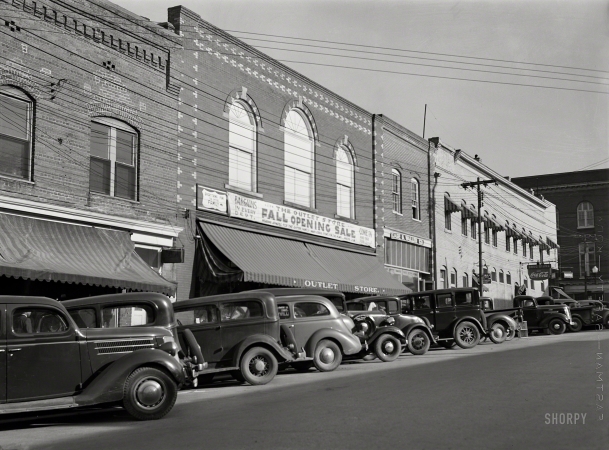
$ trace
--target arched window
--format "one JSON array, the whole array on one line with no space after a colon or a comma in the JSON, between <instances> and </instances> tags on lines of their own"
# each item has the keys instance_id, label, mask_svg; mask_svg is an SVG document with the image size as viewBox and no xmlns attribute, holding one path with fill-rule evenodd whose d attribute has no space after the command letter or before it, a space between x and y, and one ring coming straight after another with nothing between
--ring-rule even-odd
<instances>
[{"instance_id":1,"label":"arched window","mask_svg":"<svg viewBox=\"0 0 609 450\"><path fill-rule=\"evenodd\" d=\"M393 208L393 212L401 214L402 212L402 201L401 196L402 198L401 192L402 188L401 177L401 173L396 169L392 169L392 192Z\"/></svg>"},{"instance_id":2,"label":"arched window","mask_svg":"<svg viewBox=\"0 0 609 450\"><path fill-rule=\"evenodd\" d=\"M594 226L594 213L592 204L589 202L581 202L577 208L577 228L588 228Z\"/></svg>"},{"instance_id":3,"label":"arched window","mask_svg":"<svg viewBox=\"0 0 609 450\"><path fill-rule=\"evenodd\" d=\"M512 281L511 278L511 274L512 273L508 272L506 274L506 284L507 284L511 285Z\"/></svg>"},{"instance_id":4,"label":"arched window","mask_svg":"<svg viewBox=\"0 0 609 450\"><path fill-rule=\"evenodd\" d=\"M456 269L453 268L451 272L450 281L450 286L453 287L457 287L457 273Z\"/></svg>"},{"instance_id":5,"label":"arched window","mask_svg":"<svg viewBox=\"0 0 609 450\"><path fill-rule=\"evenodd\" d=\"M420 220L420 192L419 183L417 179L413 178L411 180L411 187L412 209L412 218L416 220Z\"/></svg>"},{"instance_id":6,"label":"arched window","mask_svg":"<svg viewBox=\"0 0 609 450\"><path fill-rule=\"evenodd\" d=\"M504 283L505 281L504 277L504 273L503 270L500 269L499 274L499 283Z\"/></svg>"},{"instance_id":7,"label":"arched window","mask_svg":"<svg viewBox=\"0 0 609 450\"><path fill-rule=\"evenodd\" d=\"M0 86L0 174L21 179L31 180L33 102L24 92L10 86Z\"/></svg>"},{"instance_id":8,"label":"arched window","mask_svg":"<svg viewBox=\"0 0 609 450\"><path fill-rule=\"evenodd\" d=\"M256 191L256 129L254 117L248 107L238 100L228 107L229 113L229 185L249 191Z\"/></svg>"},{"instance_id":9,"label":"arched window","mask_svg":"<svg viewBox=\"0 0 609 450\"><path fill-rule=\"evenodd\" d=\"M138 136L136 131L129 125L113 118L101 117L93 119L91 124L90 159L90 174L89 185L90 191L132 200L136 200L137 192L137 160Z\"/></svg>"},{"instance_id":10,"label":"arched window","mask_svg":"<svg viewBox=\"0 0 609 450\"><path fill-rule=\"evenodd\" d=\"M444 265L440 270L440 274L439 284L438 288L440 289L448 287L447 286L447 269Z\"/></svg>"},{"instance_id":11,"label":"arched window","mask_svg":"<svg viewBox=\"0 0 609 450\"><path fill-rule=\"evenodd\" d=\"M467 273L464 273L462 277L463 285L463 287L469 287L469 278Z\"/></svg>"},{"instance_id":12,"label":"arched window","mask_svg":"<svg viewBox=\"0 0 609 450\"><path fill-rule=\"evenodd\" d=\"M354 183L354 166L350 152L340 145L336 151L336 172L337 194L337 215L349 218L354 218L354 191L353 187Z\"/></svg>"},{"instance_id":13,"label":"arched window","mask_svg":"<svg viewBox=\"0 0 609 450\"><path fill-rule=\"evenodd\" d=\"M493 267L491 270L491 281L493 282L497 282L497 273L495 268Z\"/></svg>"},{"instance_id":14,"label":"arched window","mask_svg":"<svg viewBox=\"0 0 609 450\"><path fill-rule=\"evenodd\" d=\"M285 120L284 136L285 192L285 200L289 202L308 207L314 207L314 143L309 125L303 114L297 109L291 109Z\"/></svg>"}]
</instances>

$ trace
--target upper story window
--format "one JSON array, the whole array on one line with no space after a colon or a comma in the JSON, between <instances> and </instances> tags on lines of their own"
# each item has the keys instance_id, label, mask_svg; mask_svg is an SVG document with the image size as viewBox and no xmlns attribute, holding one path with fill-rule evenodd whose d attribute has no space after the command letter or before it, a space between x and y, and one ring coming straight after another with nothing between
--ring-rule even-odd
<instances>
[{"instance_id":1,"label":"upper story window","mask_svg":"<svg viewBox=\"0 0 609 450\"><path fill-rule=\"evenodd\" d=\"M416 220L420 220L420 186L418 180L412 177L411 182L411 186L412 208L412 218Z\"/></svg>"},{"instance_id":2,"label":"upper story window","mask_svg":"<svg viewBox=\"0 0 609 450\"><path fill-rule=\"evenodd\" d=\"M9 86L0 86L0 175L4 175L27 180L31 180L33 102L27 95L20 90Z\"/></svg>"},{"instance_id":3,"label":"upper story window","mask_svg":"<svg viewBox=\"0 0 609 450\"><path fill-rule=\"evenodd\" d=\"M340 145L336 151L336 176L337 198L337 215L353 219L354 217L354 167L350 152Z\"/></svg>"},{"instance_id":4,"label":"upper story window","mask_svg":"<svg viewBox=\"0 0 609 450\"><path fill-rule=\"evenodd\" d=\"M253 116L240 101L235 101L229 108L229 185L249 191L256 191L256 128Z\"/></svg>"},{"instance_id":5,"label":"upper story window","mask_svg":"<svg viewBox=\"0 0 609 450\"><path fill-rule=\"evenodd\" d=\"M512 282L511 278L511 274L512 273L508 272L506 274L506 284L510 284L510 286Z\"/></svg>"},{"instance_id":6,"label":"upper story window","mask_svg":"<svg viewBox=\"0 0 609 450\"><path fill-rule=\"evenodd\" d=\"M500 270L499 273L499 281L500 283L504 283L504 274L503 270Z\"/></svg>"},{"instance_id":7,"label":"upper story window","mask_svg":"<svg viewBox=\"0 0 609 450\"><path fill-rule=\"evenodd\" d=\"M464 236L468 236L468 220L464 210L462 208L461 215L461 227L462 235Z\"/></svg>"},{"instance_id":8,"label":"upper story window","mask_svg":"<svg viewBox=\"0 0 609 450\"><path fill-rule=\"evenodd\" d=\"M456 287L457 285L457 273L456 269L452 269L450 276L450 283L451 287Z\"/></svg>"},{"instance_id":9,"label":"upper story window","mask_svg":"<svg viewBox=\"0 0 609 450\"><path fill-rule=\"evenodd\" d=\"M285 200L289 202L308 207L314 208L314 142L310 128L302 113L296 109L292 109L288 114L285 121L284 136L285 192Z\"/></svg>"},{"instance_id":10,"label":"upper story window","mask_svg":"<svg viewBox=\"0 0 609 450\"><path fill-rule=\"evenodd\" d=\"M594 212L592 204L589 202L583 202L578 205L577 210L577 228L586 228L594 226Z\"/></svg>"},{"instance_id":11,"label":"upper story window","mask_svg":"<svg viewBox=\"0 0 609 450\"><path fill-rule=\"evenodd\" d=\"M446 267L443 266L440 271L439 287L440 289L445 288L447 288L447 271Z\"/></svg>"},{"instance_id":12,"label":"upper story window","mask_svg":"<svg viewBox=\"0 0 609 450\"><path fill-rule=\"evenodd\" d=\"M463 283L462 287L469 287L469 278L467 273L464 273L462 279L462 283Z\"/></svg>"},{"instance_id":13,"label":"upper story window","mask_svg":"<svg viewBox=\"0 0 609 450\"><path fill-rule=\"evenodd\" d=\"M109 118L97 118L91 123L90 166L90 174L89 185L90 191L132 200L136 200L137 186L137 159L138 137L136 131L128 125L115 119Z\"/></svg>"},{"instance_id":14,"label":"upper story window","mask_svg":"<svg viewBox=\"0 0 609 450\"><path fill-rule=\"evenodd\" d=\"M401 176L400 172L396 169L392 169L392 194L393 208L393 212L402 214L401 187L402 183L401 182Z\"/></svg>"}]
</instances>

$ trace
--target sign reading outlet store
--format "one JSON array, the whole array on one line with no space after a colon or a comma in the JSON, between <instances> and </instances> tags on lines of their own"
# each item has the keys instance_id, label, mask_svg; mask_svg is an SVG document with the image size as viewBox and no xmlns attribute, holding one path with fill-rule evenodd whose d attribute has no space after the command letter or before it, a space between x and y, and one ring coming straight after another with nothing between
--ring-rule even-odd
<instances>
[{"instance_id":1,"label":"sign reading outlet store","mask_svg":"<svg viewBox=\"0 0 609 450\"><path fill-rule=\"evenodd\" d=\"M229 192L220 191L197 185L197 209L222 213L233 217L328 238L376 248L375 234L373 229L364 227L285 206L275 204Z\"/></svg>"}]
</instances>

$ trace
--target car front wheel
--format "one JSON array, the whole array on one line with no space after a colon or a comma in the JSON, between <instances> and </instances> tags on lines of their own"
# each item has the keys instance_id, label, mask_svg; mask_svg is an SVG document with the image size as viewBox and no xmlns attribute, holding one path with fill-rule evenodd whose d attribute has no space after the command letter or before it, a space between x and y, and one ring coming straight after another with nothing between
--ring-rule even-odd
<instances>
[{"instance_id":1,"label":"car front wheel","mask_svg":"<svg viewBox=\"0 0 609 450\"><path fill-rule=\"evenodd\" d=\"M336 343L330 340L324 339L319 341L315 349L314 354L313 365L321 372L327 372L335 370L342 362L342 354L340 349Z\"/></svg>"},{"instance_id":2,"label":"car front wheel","mask_svg":"<svg viewBox=\"0 0 609 450\"><path fill-rule=\"evenodd\" d=\"M493 343L498 344L503 343L507 338L507 333L505 327L498 323L494 323L491 327L489 334L488 333L489 338Z\"/></svg>"},{"instance_id":3,"label":"car front wheel","mask_svg":"<svg viewBox=\"0 0 609 450\"><path fill-rule=\"evenodd\" d=\"M158 369L149 367L142 367L133 371L126 380L124 387L124 391L123 406L131 416L139 420L155 420L164 417L173 407L177 398L178 387L176 383L170 376Z\"/></svg>"},{"instance_id":4,"label":"car front wheel","mask_svg":"<svg viewBox=\"0 0 609 450\"><path fill-rule=\"evenodd\" d=\"M464 321L459 323L455 329L454 338L458 346L464 349L474 348L480 341L480 333L477 327L474 323L468 321Z\"/></svg>"},{"instance_id":5,"label":"car front wheel","mask_svg":"<svg viewBox=\"0 0 609 450\"><path fill-rule=\"evenodd\" d=\"M408 338L408 343L407 347L410 352L415 355L421 355L425 354L428 350L430 346L430 339L424 331L420 329L415 329L409 333Z\"/></svg>"},{"instance_id":6,"label":"car front wheel","mask_svg":"<svg viewBox=\"0 0 609 450\"><path fill-rule=\"evenodd\" d=\"M577 332L581 331L583 327L583 323L581 319L577 317L573 317L571 321L575 323L575 325L569 325L568 327L570 332Z\"/></svg>"},{"instance_id":7,"label":"car front wheel","mask_svg":"<svg viewBox=\"0 0 609 450\"><path fill-rule=\"evenodd\" d=\"M399 340L393 336L388 334L386 334L379 337L376 341L374 345L374 353L381 361L386 362L391 362L397 359L401 351L401 345Z\"/></svg>"},{"instance_id":8,"label":"car front wheel","mask_svg":"<svg viewBox=\"0 0 609 450\"><path fill-rule=\"evenodd\" d=\"M241 375L246 382L252 385L263 385L268 383L276 376L278 369L278 362L274 355L267 349L260 347L253 347L246 352L241 359L240 368Z\"/></svg>"},{"instance_id":9,"label":"car front wheel","mask_svg":"<svg viewBox=\"0 0 609 450\"><path fill-rule=\"evenodd\" d=\"M558 335L562 334L566 331L566 326L564 322L559 319L554 319L550 321L548 325L547 334Z\"/></svg>"}]
</instances>

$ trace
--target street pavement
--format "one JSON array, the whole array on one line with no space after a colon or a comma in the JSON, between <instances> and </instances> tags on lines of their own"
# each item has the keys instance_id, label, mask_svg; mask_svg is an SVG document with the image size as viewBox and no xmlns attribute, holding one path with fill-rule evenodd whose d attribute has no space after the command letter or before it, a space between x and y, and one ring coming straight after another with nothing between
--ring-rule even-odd
<instances>
[{"instance_id":1,"label":"street pavement","mask_svg":"<svg viewBox=\"0 0 609 450\"><path fill-rule=\"evenodd\" d=\"M453 349L432 349L424 356L403 355L395 362L347 362L331 373L310 372L303 375L287 370L266 386L241 385L229 379L199 389L182 391L173 410L162 421L135 422L122 409L112 409L5 417L0 423L0 450L53 449L314 449L383 449L396 448L419 449L609 449L609 401L609 370L605 364L609 354L609 330L554 336L537 335L497 345L486 342L471 350Z\"/></svg>"}]
</instances>

